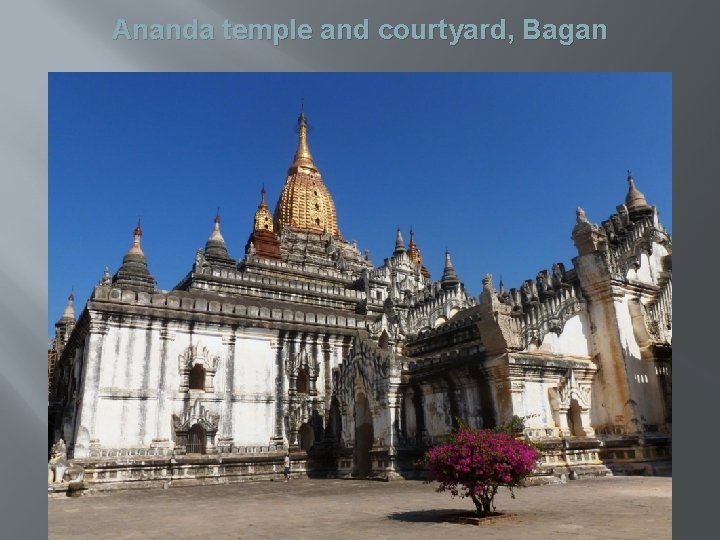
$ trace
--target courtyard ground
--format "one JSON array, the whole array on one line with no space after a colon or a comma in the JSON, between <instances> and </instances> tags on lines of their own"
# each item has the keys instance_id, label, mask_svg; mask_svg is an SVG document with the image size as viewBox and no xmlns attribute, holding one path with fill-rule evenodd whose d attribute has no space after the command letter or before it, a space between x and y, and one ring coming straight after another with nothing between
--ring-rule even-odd
<instances>
[{"instance_id":1,"label":"courtyard ground","mask_svg":"<svg viewBox=\"0 0 720 540\"><path fill-rule=\"evenodd\" d=\"M611 477L567 482L563 485L535 486L517 490L515 500L511 499L508 490L501 490L496 499L496 508L505 515L477 525L460 522L456 515L473 507L469 499L452 498L446 493L436 493L433 485L415 481L378 482L374 481L294 479L287 483L276 481L213 486L115 491L74 498L49 499L48 504L49 539L56 539L265 539L393 539L434 540L474 538L596 538L671 539L672 511L672 479L657 477Z\"/></svg>"}]
</instances>

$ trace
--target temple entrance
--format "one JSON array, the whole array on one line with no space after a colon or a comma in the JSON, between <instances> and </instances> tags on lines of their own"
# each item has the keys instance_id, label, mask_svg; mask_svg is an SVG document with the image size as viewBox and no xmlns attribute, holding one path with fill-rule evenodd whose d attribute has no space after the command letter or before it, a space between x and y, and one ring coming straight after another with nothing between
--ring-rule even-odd
<instances>
[{"instance_id":1,"label":"temple entrance","mask_svg":"<svg viewBox=\"0 0 720 540\"><path fill-rule=\"evenodd\" d=\"M188 432L186 447L187 454L194 453L204 454L206 451L206 433L204 428L198 424L194 424Z\"/></svg>"},{"instance_id":2,"label":"temple entrance","mask_svg":"<svg viewBox=\"0 0 720 540\"><path fill-rule=\"evenodd\" d=\"M301 449L308 451L312 446L314 442L314 431L312 426L307 423L303 423L300 427L298 431L298 444Z\"/></svg>"},{"instance_id":3,"label":"temple entrance","mask_svg":"<svg viewBox=\"0 0 720 540\"><path fill-rule=\"evenodd\" d=\"M372 462L370 452L372 448L374 435L372 415L367 397L361 391L356 395L355 406L355 437L354 468L353 472L354 476L365 477L370 475L372 470Z\"/></svg>"},{"instance_id":4,"label":"temple entrance","mask_svg":"<svg viewBox=\"0 0 720 540\"><path fill-rule=\"evenodd\" d=\"M569 430L572 436L576 436L581 437L586 435L582 425L581 412L580 406L577 400L573 398L571 401L567 414L567 421Z\"/></svg>"}]
</instances>

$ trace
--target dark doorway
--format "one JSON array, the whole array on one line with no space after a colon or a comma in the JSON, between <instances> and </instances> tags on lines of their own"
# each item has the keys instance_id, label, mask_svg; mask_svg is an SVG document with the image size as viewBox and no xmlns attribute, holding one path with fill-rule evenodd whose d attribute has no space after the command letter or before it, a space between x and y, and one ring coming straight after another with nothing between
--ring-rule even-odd
<instances>
[{"instance_id":1,"label":"dark doorway","mask_svg":"<svg viewBox=\"0 0 720 540\"><path fill-rule=\"evenodd\" d=\"M192 453L205 454L206 450L206 433L204 428L198 424L194 424L188 432L188 439L186 447L186 453Z\"/></svg>"},{"instance_id":2,"label":"dark doorway","mask_svg":"<svg viewBox=\"0 0 720 540\"><path fill-rule=\"evenodd\" d=\"M309 380L308 368L304 367L299 369L297 378L296 389L297 393L302 394L308 394Z\"/></svg>"},{"instance_id":3,"label":"dark doorway","mask_svg":"<svg viewBox=\"0 0 720 540\"><path fill-rule=\"evenodd\" d=\"M572 435L580 437L586 435L582 425L581 412L580 406L577 400L573 398L570 403L570 406L568 410L567 417L568 427Z\"/></svg>"},{"instance_id":4,"label":"dark doorway","mask_svg":"<svg viewBox=\"0 0 720 540\"><path fill-rule=\"evenodd\" d=\"M373 439L374 437L372 415L367 397L361 392L357 394L355 402L355 440L354 463L354 475L360 477L366 477L370 475L372 470L371 450L373 445Z\"/></svg>"},{"instance_id":5,"label":"dark doorway","mask_svg":"<svg viewBox=\"0 0 720 540\"><path fill-rule=\"evenodd\" d=\"M189 374L189 389L202 390L204 391L205 387L205 371L204 367L200 364L195 364L191 370Z\"/></svg>"},{"instance_id":6,"label":"dark doorway","mask_svg":"<svg viewBox=\"0 0 720 540\"><path fill-rule=\"evenodd\" d=\"M314 440L314 431L312 426L308 423L303 423L300 427L298 431L298 444L302 450L308 451L312 447Z\"/></svg>"}]
</instances>

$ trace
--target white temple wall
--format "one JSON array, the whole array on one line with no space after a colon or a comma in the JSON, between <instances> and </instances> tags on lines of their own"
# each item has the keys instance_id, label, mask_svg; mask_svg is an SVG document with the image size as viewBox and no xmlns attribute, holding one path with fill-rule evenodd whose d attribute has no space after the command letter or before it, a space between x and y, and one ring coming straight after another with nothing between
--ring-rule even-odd
<instances>
[{"instance_id":1,"label":"white temple wall","mask_svg":"<svg viewBox=\"0 0 720 540\"><path fill-rule=\"evenodd\" d=\"M101 395L98 401L97 421L93 436L103 447L120 448L148 447L155 435L155 421L157 413L157 399L126 399Z\"/></svg>"},{"instance_id":2,"label":"white temple wall","mask_svg":"<svg viewBox=\"0 0 720 540\"><path fill-rule=\"evenodd\" d=\"M234 444L239 446L266 445L268 444L273 435L274 403L270 402L250 402L234 401L232 404L232 435L234 440Z\"/></svg>"},{"instance_id":3,"label":"white temple wall","mask_svg":"<svg viewBox=\"0 0 720 540\"><path fill-rule=\"evenodd\" d=\"M525 418L525 427L536 429L552 428L556 427L553 417L549 397L550 389L556 386L557 383L534 381L526 381L522 392L520 395L521 408L514 413L518 416Z\"/></svg>"},{"instance_id":4,"label":"white temple wall","mask_svg":"<svg viewBox=\"0 0 720 540\"><path fill-rule=\"evenodd\" d=\"M96 426L94 437L99 439L101 445L107 447L120 447L128 444L129 442L124 440L123 436L122 422L124 403L120 400L116 400L100 398L98 402L97 416L103 420Z\"/></svg>"},{"instance_id":5,"label":"white temple wall","mask_svg":"<svg viewBox=\"0 0 720 540\"><path fill-rule=\"evenodd\" d=\"M233 389L235 393L266 394L275 394L276 363L275 352L272 348L270 340L257 337L251 337L241 336L236 340L235 349L233 383Z\"/></svg>"},{"instance_id":6,"label":"white temple wall","mask_svg":"<svg viewBox=\"0 0 720 540\"><path fill-rule=\"evenodd\" d=\"M628 303L628 295L615 302L617 321L624 357L631 402L627 406L627 414L636 421L649 424L662 424L664 420L663 399L659 376L654 362L647 360L642 360L640 348L636 340ZM635 428L641 430L642 426L636 423Z\"/></svg>"},{"instance_id":7,"label":"white temple wall","mask_svg":"<svg viewBox=\"0 0 720 540\"><path fill-rule=\"evenodd\" d=\"M599 361L599 369L592 387L592 400L593 406L590 412L591 423L596 429L612 431L618 429L632 431L633 427L625 413L625 404L629 398L629 390L621 342L619 338L615 307L610 299L601 299L589 303L588 308L596 329L593 340L594 350Z\"/></svg>"},{"instance_id":8,"label":"white temple wall","mask_svg":"<svg viewBox=\"0 0 720 540\"><path fill-rule=\"evenodd\" d=\"M539 351L546 352L553 354L573 356L581 356L586 357L591 355L591 342L590 323L587 313L582 312L567 320L559 336L553 332L548 332L544 337L541 345L538 349Z\"/></svg>"},{"instance_id":9,"label":"white temple wall","mask_svg":"<svg viewBox=\"0 0 720 540\"><path fill-rule=\"evenodd\" d=\"M657 243L653 243L652 248L652 252L650 256L644 253L640 254L640 267L637 269L630 269L627 274L627 278L631 280L637 280L645 283L654 284L658 282L659 276L663 269L662 258L669 254L666 247Z\"/></svg>"},{"instance_id":10,"label":"white temple wall","mask_svg":"<svg viewBox=\"0 0 720 540\"><path fill-rule=\"evenodd\" d=\"M232 436L237 445L267 445L273 434L276 363L275 354L269 338L238 336L234 348L232 382L231 387L227 369L229 346L218 331L191 331L189 326L175 327L172 339L161 341L160 328L124 327L109 326L103 342L99 373L99 384L95 391L100 393L92 427L87 425L90 439L98 439L103 448L149 446L153 438L165 438L172 433L172 414L182 417L188 407L198 398L209 412L228 419L225 409L231 407ZM191 391L181 392L180 359L192 345L207 349L210 355L218 357L216 372L212 380L214 392ZM166 402L159 415L158 394L163 394ZM166 347L164 369L162 369L163 347ZM224 426L219 426L218 435L226 433ZM86 385L98 384L88 378Z\"/></svg>"}]
</instances>

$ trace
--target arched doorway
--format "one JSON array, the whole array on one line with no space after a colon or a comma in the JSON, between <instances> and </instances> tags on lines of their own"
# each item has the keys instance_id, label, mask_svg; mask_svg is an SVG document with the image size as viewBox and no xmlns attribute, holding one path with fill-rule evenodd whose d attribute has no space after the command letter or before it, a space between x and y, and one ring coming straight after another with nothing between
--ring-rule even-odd
<instances>
[{"instance_id":1,"label":"arched doorway","mask_svg":"<svg viewBox=\"0 0 720 540\"><path fill-rule=\"evenodd\" d=\"M374 435L372 416L368 400L364 393L360 392L356 395L355 404L355 440L354 463L354 476L365 477L370 475L372 470L372 462L370 452L372 448Z\"/></svg>"},{"instance_id":2,"label":"arched doorway","mask_svg":"<svg viewBox=\"0 0 720 540\"><path fill-rule=\"evenodd\" d=\"M186 452L189 454L194 453L205 454L206 450L206 430L199 424L194 424L188 432L186 448Z\"/></svg>"},{"instance_id":3,"label":"arched doorway","mask_svg":"<svg viewBox=\"0 0 720 540\"><path fill-rule=\"evenodd\" d=\"M296 390L298 394L307 394L309 386L309 378L308 369L305 367L299 369L297 377Z\"/></svg>"},{"instance_id":4,"label":"arched doorway","mask_svg":"<svg viewBox=\"0 0 720 540\"><path fill-rule=\"evenodd\" d=\"M298 431L298 444L301 449L308 451L312 447L314 440L314 431L312 426L308 423L303 423L300 427Z\"/></svg>"},{"instance_id":5,"label":"arched doorway","mask_svg":"<svg viewBox=\"0 0 720 540\"><path fill-rule=\"evenodd\" d=\"M205 380L206 372L202 364L195 364L189 373L189 389L202 390L204 391L205 387Z\"/></svg>"},{"instance_id":6,"label":"arched doorway","mask_svg":"<svg viewBox=\"0 0 720 540\"><path fill-rule=\"evenodd\" d=\"M581 409L577 399L573 398L571 400L567 415L567 421L569 430L571 435L581 437L586 435L582 425L581 413Z\"/></svg>"}]
</instances>

